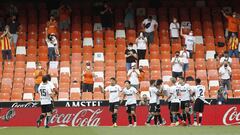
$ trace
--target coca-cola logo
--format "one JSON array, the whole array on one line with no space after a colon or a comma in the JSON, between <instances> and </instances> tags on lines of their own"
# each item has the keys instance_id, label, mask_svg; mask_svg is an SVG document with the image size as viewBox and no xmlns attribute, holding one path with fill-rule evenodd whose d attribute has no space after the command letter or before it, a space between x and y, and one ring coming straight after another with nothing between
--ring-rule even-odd
<instances>
[{"instance_id":1,"label":"coca-cola logo","mask_svg":"<svg viewBox=\"0 0 240 135\"><path fill-rule=\"evenodd\" d=\"M11 108L30 108L37 107L38 103L36 102L20 103L22 102L16 102L12 104Z\"/></svg>"},{"instance_id":2,"label":"coca-cola logo","mask_svg":"<svg viewBox=\"0 0 240 135\"><path fill-rule=\"evenodd\" d=\"M232 107L230 108L226 111L226 112L223 117L223 124L226 125L239 125L240 123L240 112L238 112L237 107Z\"/></svg>"},{"instance_id":3,"label":"coca-cola logo","mask_svg":"<svg viewBox=\"0 0 240 135\"><path fill-rule=\"evenodd\" d=\"M100 124L100 120L101 120L99 115L103 112L103 109L95 109L97 110L89 109L80 109L78 112L74 113L59 113L57 109L56 108L53 112L53 114L50 121L50 124L59 125L64 126L62 125L81 126L99 126Z\"/></svg>"}]
</instances>

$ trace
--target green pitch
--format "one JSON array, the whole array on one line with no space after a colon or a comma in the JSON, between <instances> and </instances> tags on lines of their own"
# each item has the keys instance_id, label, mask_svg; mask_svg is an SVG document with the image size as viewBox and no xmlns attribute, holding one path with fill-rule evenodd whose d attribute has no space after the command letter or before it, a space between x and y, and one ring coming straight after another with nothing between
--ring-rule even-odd
<instances>
[{"instance_id":1,"label":"green pitch","mask_svg":"<svg viewBox=\"0 0 240 135\"><path fill-rule=\"evenodd\" d=\"M1 128L0 126L0 135L240 135L240 127L238 126L204 126L200 127L134 127L136 128L130 127L119 127L115 128L109 127L52 127L48 129L46 129L42 127L38 129L39 128L31 127L27 127L5 128Z\"/></svg>"}]
</instances>

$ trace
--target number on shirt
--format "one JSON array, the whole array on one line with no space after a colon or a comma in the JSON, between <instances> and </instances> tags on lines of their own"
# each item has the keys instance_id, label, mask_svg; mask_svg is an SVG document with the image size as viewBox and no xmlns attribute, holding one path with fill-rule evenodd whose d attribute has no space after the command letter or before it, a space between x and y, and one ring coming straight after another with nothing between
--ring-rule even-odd
<instances>
[{"instance_id":1,"label":"number on shirt","mask_svg":"<svg viewBox=\"0 0 240 135\"><path fill-rule=\"evenodd\" d=\"M40 89L41 94L42 96L46 96L46 89Z\"/></svg>"},{"instance_id":2,"label":"number on shirt","mask_svg":"<svg viewBox=\"0 0 240 135\"><path fill-rule=\"evenodd\" d=\"M203 96L203 89L199 89L200 95L201 96Z\"/></svg>"}]
</instances>

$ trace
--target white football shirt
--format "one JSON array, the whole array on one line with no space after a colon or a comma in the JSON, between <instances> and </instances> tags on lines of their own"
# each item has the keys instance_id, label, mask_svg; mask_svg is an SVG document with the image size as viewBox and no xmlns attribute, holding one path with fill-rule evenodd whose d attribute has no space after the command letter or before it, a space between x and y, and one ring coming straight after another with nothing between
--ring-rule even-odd
<instances>
[{"instance_id":1,"label":"white football shirt","mask_svg":"<svg viewBox=\"0 0 240 135\"><path fill-rule=\"evenodd\" d=\"M173 22L171 23L169 29L170 27L170 33L172 38L178 38L179 36L179 30L180 26L178 22L176 23Z\"/></svg>"},{"instance_id":2,"label":"white football shirt","mask_svg":"<svg viewBox=\"0 0 240 135\"><path fill-rule=\"evenodd\" d=\"M170 99L171 103L180 103L180 99L178 95L179 95L179 90L177 86L175 85L171 86L170 85L169 89L171 97Z\"/></svg>"},{"instance_id":3,"label":"white football shirt","mask_svg":"<svg viewBox=\"0 0 240 135\"><path fill-rule=\"evenodd\" d=\"M46 39L46 41L48 48L53 48L54 46L54 45L50 40Z\"/></svg>"},{"instance_id":4,"label":"white football shirt","mask_svg":"<svg viewBox=\"0 0 240 135\"><path fill-rule=\"evenodd\" d=\"M190 57L190 53L187 51L185 51L181 50L180 53L181 58L182 56L183 62L184 63L189 63L188 57L189 58Z\"/></svg>"},{"instance_id":5,"label":"white football shirt","mask_svg":"<svg viewBox=\"0 0 240 135\"><path fill-rule=\"evenodd\" d=\"M139 84L139 80L138 76L140 75L140 71L137 69L136 68L134 73L133 69L131 69L128 71L129 81L130 81L132 85L138 85Z\"/></svg>"},{"instance_id":6,"label":"white football shirt","mask_svg":"<svg viewBox=\"0 0 240 135\"><path fill-rule=\"evenodd\" d=\"M49 83L42 83L39 85L38 92L40 95L40 99L41 105L46 105L51 104L52 99L50 95L51 93L52 95L52 91L51 86Z\"/></svg>"},{"instance_id":7,"label":"white football shirt","mask_svg":"<svg viewBox=\"0 0 240 135\"><path fill-rule=\"evenodd\" d=\"M145 30L145 32L150 33L154 31L154 27L155 25L158 26L158 25L157 21L153 19L150 21L147 19L146 19L141 23L144 25L149 24L147 23L151 23L149 27L148 28L144 28Z\"/></svg>"},{"instance_id":8,"label":"white football shirt","mask_svg":"<svg viewBox=\"0 0 240 135\"><path fill-rule=\"evenodd\" d=\"M179 90L180 94L180 100L183 101L189 101L190 99L190 88L189 84L183 84L185 85L178 84L178 86L177 86Z\"/></svg>"},{"instance_id":9,"label":"white football shirt","mask_svg":"<svg viewBox=\"0 0 240 135\"><path fill-rule=\"evenodd\" d=\"M230 79L232 70L231 70L230 66L229 66L225 68L224 65L219 68L219 73L221 77L221 79Z\"/></svg>"},{"instance_id":10,"label":"white football shirt","mask_svg":"<svg viewBox=\"0 0 240 135\"><path fill-rule=\"evenodd\" d=\"M129 105L136 104L137 103L136 98L136 94L139 92L133 87L128 88L130 89L125 88L123 89L123 93L126 95L127 99L126 104L124 105Z\"/></svg>"},{"instance_id":11,"label":"white football shirt","mask_svg":"<svg viewBox=\"0 0 240 135\"><path fill-rule=\"evenodd\" d=\"M140 50L146 50L147 48L147 38L145 37L139 37L136 39L137 49Z\"/></svg>"},{"instance_id":12,"label":"white football shirt","mask_svg":"<svg viewBox=\"0 0 240 135\"><path fill-rule=\"evenodd\" d=\"M122 90L120 86L118 85L113 85L115 86L110 85L106 87L105 90L106 91L110 92L109 93L109 103L119 102L120 98L119 100L119 95Z\"/></svg>"},{"instance_id":13,"label":"white football shirt","mask_svg":"<svg viewBox=\"0 0 240 135\"><path fill-rule=\"evenodd\" d=\"M195 99L200 98L200 99L204 99L205 97L204 93L205 95L205 86L201 85L198 85L193 87L193 91L195 94Z\"/></svg>"},{"instance_id":14,"label":"white football shirt","mask_svg":"<svg viewBox=\"0 0 240 135\"><path fill-rule=\"evenodd\" d=\"M220 63L221 65L224 61L228 61L231 65L232 61L232 58L230 57L225 58L227 57L221 57L220 59Z\"/></svg>"},{"instance_id":15,"label":"white football shirt","mask_svg":"<svg viewBox=\"0 0 240 135\"><path fill-rule=\"evenodd\" d=\"M152 86L150 87L149 88L150 99L149 102L150 104L155 103L157 103L157 100L159 100L157 95L158 89L155 87Z\"/></svg>"},{"instance_id":16,"label":"white football shirt","mask_svg":"<svg viewBox=\"0 0 240 135\"><path fill-rule=\"evenodd\" d=\"M175 72L183 72L183 66L179 63L183 63L183 62L182 58L178 57L173 57L171 61L173 63L172 67L172 71Z\"/></svg>"},{"instance_id":17,"label":"white football shirt","mask_svg":"<svg viewBox=\"0 0 240 135\"><path fill-rule=\"evenodd\" d=\"M185 38L185 42L187 49L188 50L192 50L193 52L193 48L195 41L195 37L194 36L186 35Z\"/></svg>"}]
</instances>

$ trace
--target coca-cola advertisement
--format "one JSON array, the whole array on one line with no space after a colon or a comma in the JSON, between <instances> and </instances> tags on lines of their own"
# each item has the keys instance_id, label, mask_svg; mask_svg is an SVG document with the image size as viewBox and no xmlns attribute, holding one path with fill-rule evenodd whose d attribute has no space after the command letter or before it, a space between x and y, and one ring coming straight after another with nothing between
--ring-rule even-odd
<instances>
[{"instance_id":1,"label":"coca-cola advertisement","mask_svg":"<svg viewBox=\"0 0 240 135\"><path fill-rule=\"evenodd\" d=\"M112 125L111 118L111 114L107 106L103 106L101 107L58 107L54 109L52 117L51 116L50 126L108 126ZM203 116L203 125L240 125L240 105L212 105L210 106L206 105ZM36 126L36 121L40 115L41 111L40 107L36 107L32 108L0 108L0 126ZM144 125L147 117L148 111L148 106L137 106L137 125ZM122 106L119 108L118 115L118 126L124 126L128 125L127 115L126 108ZM166 105L161 107L161 111L162 115L167 122L167 125L170 124L169 115L169 111ZM41 123L44 124L44 122Z\"/></svg>"}]
</instances>

